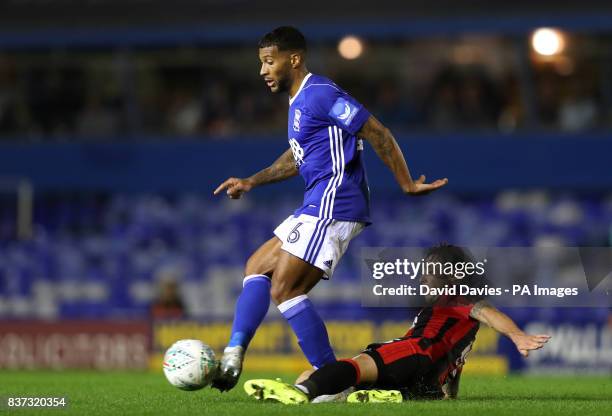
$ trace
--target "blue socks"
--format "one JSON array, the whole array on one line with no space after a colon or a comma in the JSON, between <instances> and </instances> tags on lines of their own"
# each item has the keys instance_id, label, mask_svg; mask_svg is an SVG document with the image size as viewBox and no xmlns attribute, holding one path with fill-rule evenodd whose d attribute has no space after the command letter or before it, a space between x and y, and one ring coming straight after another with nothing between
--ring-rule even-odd
<instances>
[{"instance_id":1,"label":"blue socks","mask_svg":"<svg viewBox=\"0 0 612 416\"><path fill-rule=\"evenodd\" d=\"M316 369L325 365L337 361L330 344L325 324L314 308L307 295L301 295L277 305L279 310L287 320L298 339L298 343L307 359ZM237 301L231 335L228 347L241 346L246 350L257 329L266 315L270 301L270 290L271 284L270 279L263 275L249 275L244 278L242 291Z\"/></svg>"},{"instance_id":2,"label":"blue socks","mask_svg":"<svg viewBox=\"0 0 612 416\"><path fill-rule=\"evenodd\" d=\"M305 356L313 367L319 368L325 365L336 361L335 356L330 344L327 331L323 321L314 308L307 295L301 295L288 300L277 306L279 310L287 320L289 324L298 338L298 342Z\"/></svg>"},{"instance_id":3,"label":"blue socks","mask_svg":"<svg viewBox=\"0 0 612 416\"><path fill-rule=\"evenodd\" d=\"M246 350L257 329L263 320L268 310L270 302L270 291L271 283L269 278L264 275L249 275L244 278L243 283L243 289L237 301L235 308L235 312L230 341L228 347L242 346Z\"/></svg>"}]
</instances>

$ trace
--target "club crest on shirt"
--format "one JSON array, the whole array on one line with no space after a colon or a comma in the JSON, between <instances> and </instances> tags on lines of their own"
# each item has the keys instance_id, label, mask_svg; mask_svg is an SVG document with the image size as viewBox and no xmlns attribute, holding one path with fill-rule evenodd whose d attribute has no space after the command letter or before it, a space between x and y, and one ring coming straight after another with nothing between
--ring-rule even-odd
<instances>
[{"instance_id":1,"label":"club crest on shirt","mask_svg":"<svg viewBox=\"0 0 612 416\"><path fill-rule=\"evenodd\" d=\"M293 130L297 132L301 131L300 130L300 125L301 111L298 109L296 109L294 114L293 125Z\"/></svg>"}]
</instances>

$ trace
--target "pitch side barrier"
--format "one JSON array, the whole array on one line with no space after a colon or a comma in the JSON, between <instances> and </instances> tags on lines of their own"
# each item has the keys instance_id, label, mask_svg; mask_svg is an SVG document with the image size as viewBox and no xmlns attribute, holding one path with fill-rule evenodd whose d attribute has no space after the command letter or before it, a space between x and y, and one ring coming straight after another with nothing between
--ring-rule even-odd
<instances>
[{"instance_id":1,"label":"pitch side barrier","mask_svg":"<svg viewBox=\"0 0 612 416\"><path fill-rule=\"evenodd\" d=\"M310 367L303 355L291 330L284 320L268 320L261 325L250 344L248 358L245 362L245 370L250 371L277 371L298 373ZM231 321L221 321L192 320L188 321L154 321L152 334L153 346L149 367L154 371L161 371L164 351L178 339L194 338L203 340L217 351L222 351L226 344L231 330ZM366 319L360 320L327 320L326 324L331 342L338 357L352 357L367 345L375 340L388 340L403 335L411 325L411 320L387 320L378 322ZM479 334L470 358L469 372L480 374L506 374L509 370L509 359L498 353L499 336L492 330L483 327Z\"/></svg>"},{"instance_id":2,"label":"pitch side barrier","mask_svg":"<svg viewBox=\"0 0 612 416\"><path fill-rule=\"evenodd\" d=\"M231 328L231 320L200 320L144 321L121 322L105 320L71 321L0 321L0 369L49 369L144 370L161 371L164 351L176 340L190 338L201 339L220 353L227 341ZM529 359L522 358L509 340L487 327L481 328L467 362L465 371L475 374L505 374L512 370L530 373L609 373L612 369L612 329L608 322L610 309L576 308L536 309L531 308L504 309L521 327L530 332L551 334L552 338L544 349L531 353ZM246 369L252 371L270 371L299 372L309 367L288 325L283 320L269 320L262 325L251 343ZM404 333L410 324L410 320L333 320L326 320L331 342L338 356L353 356L370 342L392 339Z\"/></svg>"},{"instance_id":3,"label":"pitch side barrier","mask_svg":"<svg viewBox=\"0 0 612 416\"><path fill-rule=\"evenodd\" d=\"M465 371L474 374L505 374L509 372L542 373L572 373L609 374L612 369L612 329L608 322L610 309L604 308L506 308L506 312L527 332L552 334L552 339L544 349L532 353L528 359L523 358L516 350L511 341L483 325L478 334L474 346L467 361ZM248 358L245 362L246 369L252 371L269 371L300 372L309 367L288 325L283 320L271 320L262 324L250 345ZM178 339L195 338L204 340L217 351L222 351L226 344L231 328L231 321L190 320L186 321L159 321L152 324L152 351L149 368L160 372L164 351ZM331 320L326 321L331 342L338 357L352 357L372 341L385 341L401 336L410 325L410 319L374 321L366 319L356 320Z\"/></svg>"}]
</instances>

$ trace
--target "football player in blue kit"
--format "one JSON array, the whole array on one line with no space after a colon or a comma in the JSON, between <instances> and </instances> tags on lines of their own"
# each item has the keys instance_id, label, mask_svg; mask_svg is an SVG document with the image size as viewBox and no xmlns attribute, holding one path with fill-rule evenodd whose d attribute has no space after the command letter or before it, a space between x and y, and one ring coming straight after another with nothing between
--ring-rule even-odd
<instances>
[{"instance_id":1,"label":"football player in blue kit","mask_svg":"<svg viewBox=\"0 0 612 416\"><path fill-rule=\"evenodd\" d=\"M424 175L413 181L400 148L392 134L357 101L329 79L309 72L306 66L306 40L295 27L278 27L264 36L259 42L260 74L272 93L289 93L288 130L289 148L273 164L248 178L228 178L213 193L225 191L231 199L237 199L255 187L288 179L300 174L306 183L303 204L274 230L275 236L259 247L247 261L242 291L237 301L230 340L221 359L213 386L224 392L235 386L242 370L242 364L247 347L267 312L271 297L294 331L303 352L314 369L336 361L324 323L308 298L308 293L323 277L329 279L351 240L370 224L369 189L363 162L363 139L367 140L380 158L391 171L402 191L409 196L426 194L447 185L446 177L426 184Z\"/></svg>"}]
</instances>

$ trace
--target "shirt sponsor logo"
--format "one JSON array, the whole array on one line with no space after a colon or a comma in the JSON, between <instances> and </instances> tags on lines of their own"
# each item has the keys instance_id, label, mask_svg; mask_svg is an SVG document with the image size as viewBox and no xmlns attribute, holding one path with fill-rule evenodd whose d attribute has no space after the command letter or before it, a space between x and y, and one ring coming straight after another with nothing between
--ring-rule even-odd
<instances>
[{"instance_id":1,"label":"shirt sponsor logo","mask_svg":"<svg viewBox=\"0 0 612 416\"><path fill-rule=\"evenodd\" d=\"M297 140L294 138L290 138L289 142L294 158L297 167L300 167L304 162L304 151Z\"/></svg>"},{"instance_id":2,"label":"shirt sponsor logo","mask_svg":"<svg viewBox=\"0 0 612 416\"><path fill-rule=\"evenodd\" d=\"M351 122L356 115L359 111L359 108L345 99L341 97L336 100L329 113L330 116L338 121L345 126L349 126Z\"/></svg>"}]
</instances>

